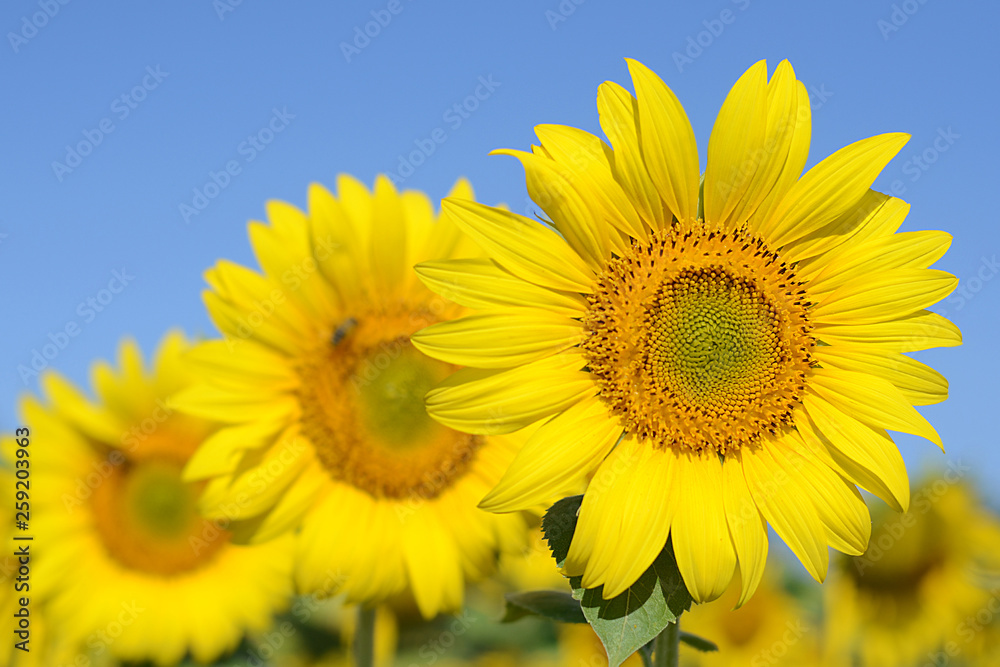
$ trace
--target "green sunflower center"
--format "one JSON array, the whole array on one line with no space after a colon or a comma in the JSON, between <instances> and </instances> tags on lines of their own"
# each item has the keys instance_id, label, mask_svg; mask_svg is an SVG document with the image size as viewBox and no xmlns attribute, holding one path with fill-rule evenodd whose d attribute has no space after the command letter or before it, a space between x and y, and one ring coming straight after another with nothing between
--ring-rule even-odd
<instances>
[{"instance_id":1,"label":"green sunflower center","mask_svg":"<svg viewBox=\"0 0 1000 667\"><path fill-rule=\"evenodd\" d=\"M674 393L711 414L722 414L744 405L748 399L772 382L780 360L781 347L776 335L779 322L774 308L749 280L735 278L721 269L689 269L681 271L658 290L649 309L648 324L649 370L661 391Z\"/></svg>"},{"instance_id":2,"label":"green sunflower center","mask_svg":"<svg viewBox=\"0 0 1000 667\"><path fill-rule=\"evenodd\" d=\"M434 432L444 428L428 416L424 403L424 397L428 391L450 374L451 370L447 364L430 359L407 344L379 352L364 361L361 367L368 372L358 378L359 411L366 430L393 449L410 450L434 435Z\"/></svg>"},{"instance_id":3,"label":"green sunflower center","mask_svg":"<svg viewBox=\"0 0 1000 667\"><path fill-rule=\"evenodd\" d=\"M131 472L124 484L123 499L139 526L152 534L163 537L175 537L183 532L190 524L192 517L197 516L195 491L191 485L182 481L178 467L160 462L150 462L138 466Z\"/></svg>"},{"instance_id":4,"label":"green sunflower center","mask_svg":"<svg viewBox=\"0 0 1000 667\"><path fill-rule=\"evenodd\" d=\"M200 567L229 542L229 533L209 524L197 511L197 501L202 485L183 482L181 473L186 457L161 453L169 447L164 443L160 454L112 464L110 458L99 465L108 473L105 480L94 490L92 501L96 528L108 553L126 568L151 574L171 575L194 570ZM163 442L169 441L170 433L164 433L157 436Z\"/></svg>"},{"instance_id":5,"label":"green sunflower center","mask_svg":"<svg viewBox=\"0 0 1000 667\"><path fill-rule=\"evenodd\" d=\"M648 243L634 243L629 253L613 259L600 277L584 322L588 333L582 347L592 373L597 377L601 397L632 435L678 449L727 451L753 444L791 424L792 410L798 405L810 366L810 351L813 345L803 292L790 267L759 240L736 232L719 233L698 223L665 229L655 233Z\"/></svg>"},{"instance_id":6,"label":"green sunflower center","mask_svg":"<svg viewBox=\"0 0 1000 667\"><path fill-rule=\"evenodd\" d=\"M463 475L483 443L482 437L458 433L439 424L427 415L424 400L425 393L454 371L453 366L431 359L412 347L408 335L434 320L422 312L393 313L372 313L352 318L355 326L331 342L325 342L303 358L298 369L301 380L299 399L302 410L300 421L302 432L312 444L318 459L332 479L346 483L377 498L435 498Z\"/></svg>"}]
</instances>

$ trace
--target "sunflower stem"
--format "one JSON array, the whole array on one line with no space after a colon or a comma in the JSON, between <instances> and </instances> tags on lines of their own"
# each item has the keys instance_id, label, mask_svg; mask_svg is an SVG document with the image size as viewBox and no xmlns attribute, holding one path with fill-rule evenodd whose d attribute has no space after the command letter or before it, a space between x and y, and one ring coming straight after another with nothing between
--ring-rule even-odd
<instances>
[{"instance_id":1,"label":"sunflower stem","mask_svg":"<svg viewBox=\"0 0 1000 667\"><path fill-rule=\"evenodd\" d=\"M679 664L679 642L680 634L678 617L677 621L668 624L664 629L656 638L654 642L653 655L655 667L677 667Z\"/></svg>"},{"instance_id":2,"label":"sunflower stem","mask_svg":"<svg viewBox=\"0 0 1000 667\"><path fill-rule=\"evenodd\" d=\"M356 629L353 648L355 660L357 667L373 667L374 663L375 624L376 610L374 606L368 607L359 605Z\"/></svg>"}]
</instances>

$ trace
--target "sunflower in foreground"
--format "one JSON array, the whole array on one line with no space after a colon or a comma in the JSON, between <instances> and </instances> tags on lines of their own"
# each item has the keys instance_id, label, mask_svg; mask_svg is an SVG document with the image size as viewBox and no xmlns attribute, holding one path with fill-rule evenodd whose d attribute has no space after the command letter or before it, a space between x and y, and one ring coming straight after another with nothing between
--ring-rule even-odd
<instances>
[{"instance_id":1,"label":"sunflower in foreground","mask_svg":"<svg viewBox=\"0 0 1000 667\"><path fill-rule=\"evenodd\" d=\"M768 522L818 581L826 575L829 545L851 554L863 553L870 534L869 512L855 484L871 491L899 510L908 506L909 490L903 459L885 429L918 434L941 446L940 437L913 406L944 401L948 385L941 375L902 353L961 342L953 324L926 309L956 286L954 276L926 268L946 252L951 236L938 231L895 233L909 209L903 201L869 190L877 174L908 140L906 134L884 134L846 146L804 174L811 129L807 92L787 62L780 63L769 82L764 61L741 76L724 102L711 136L703 185L692 127L673 92L646 66L629 60L636 96L610 81L598 89L599 120L611 144L571 126L538 125L540 144L530 152L500 151L518 157L526 168L528 192L550 218L552 228L506 211L465 200L444 200L444 213L475 240L492 260L489 264L436 261L416 267L425 284L454 301L482 312L429 327L411 338L418 349L444 362L466 366L427 395L428 411L443 424L479 435L505 433L545 419L480 506L495 513L517 510L552 496L555 488L596 474L585 495L564 571L611 598L624 591L653 561L670 537L685 584L697 602L717 598L740 566L743 603L752 594L765 567Z\"/></svg>"},{"instance_id":2,"label":"sunflower in foreground","mask_svg":"<svg viewBox=\"0 0 1000 667\"><path fill-rule=\"evenodd\" d=\"M419 192L397 192L387 177L379 177L372 192L350 177L338 179L339 198L316 184L309 189L309 213L279 202L268 203L270 225L254 222L248 230L262 273L223 260L207 273L206 305L224 339L202 343L193 355L203 368L204 383L176 397L183 410L227 424L203 446L185 470L188 479L210 479L201 507L211 517L237 507L241 533L258 542L297 528L296 579L302 592L345 593L348 602L370 604L410 591L425 618L460 608L465 580L483 577L493 567L497 552L521 549L527 527L519 515L496 516L477 510L476 503L498 480L516 452L514 438L470 435L441 426L426 415L423 394L453 371L455 366L426 357L410 344L410 335L422 327L460 315L463 310L433 294L418 281L410 268L417 262L479 253L451 220L439 221L428 198ZM471 201L471 188L461 181L452 192L456 200ZM469 260L490 276L490 262Z\"/></svg>"},{"instance_id":3,"label":"sunflower in foreground","mask_svg":"<svg viewBox=\"0 0 1000 667\"><path fill-rule=\"evenodd\" d=\"M913 510L903 515L883 511L875 523L871 543L863 556L839 559L825 593L827 664L834 666L892 667L952 662L996 665L983 656L999 644L1000 623L1000 519L979 505L972 488L960 480L961 472L950 468L939 478L920 487L914 495Z\"/></svg>"},{"instance_id":4,"label":"sunflower in foreground","mask_svg":"<svg viewBox=\"0 0 1000 667\"><path fill-rule=\"evenodd\" d=\"M121 660L149 660L172 665L188 653L198 662L210 662L237 645L245 631L268 628L274 613L286 607L291 594L290 539L259 547L233 546L225 527L201 518L195 508L201 485L182 481L181 469L200 442L212 434L213 424L176 413L165 398L189 384L192 370L182 358L187 345L181 335L173 332L164 338L151 369L145 368L139 348L131 340L121 343L117 369L102 361L91 372L98 402L89 399L58 374L50 373L40 379L48 402L26 397L21 404L24 421L31 431L32 527L38 547L31 583L36 600L44 600L45 621L63 650L109 655Z\"/></svg>"}]
</instances>

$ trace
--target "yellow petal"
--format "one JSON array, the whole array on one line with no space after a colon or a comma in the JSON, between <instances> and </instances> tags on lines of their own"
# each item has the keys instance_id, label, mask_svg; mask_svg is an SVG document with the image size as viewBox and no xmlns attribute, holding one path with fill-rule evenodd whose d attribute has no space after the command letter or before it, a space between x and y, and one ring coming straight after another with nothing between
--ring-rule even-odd
<instances>
[{"instance_id":1,"label":"yellow petal","mask_svg":"<svg viewBox=\"0 0 1000 667\"><path fill-rule=\"evenodd\" d=\"M942 316L928 311L922 311L908 316L887 322L863 325L841 325L817 323L814 330L817 338L830 345L848 345L870 347L882 350L902 353L923 350L935 347L948 347L960 345L963 337L957 326Z\"/></svg>"},{"instance_id":2,"label":"yellow petal","mask_svg":"<svg viewBox=\"0 0 1000 667\"><path fill-rule=\"evenodd\" d=\"M826 225L785 246L780 253L786 262L798 262L797 273L801 270L803 277L811 277L813 269L825 266L823 262L827 252L832 258L842 253L850 255L855 245L879 237L887 237L898 231L909 210L909 203L873 190L868 190L856 203ZM808 261L813 257L817 263L813 265Z\"/></svg>"},{"instance_id":3,"label":"yellow petal","mask_svg":"<svg viewBox=\"0 0 1000 667\"><path fill-rule=\"evenodd\" d=\"M700 173L698 152L692 128L684 110L674 94L655 73L638 61L627 59L636 94L639 117L638 123L643 157L650 175L669 211L680 220L692 220L697 216Z\"/></svg>"},{"instance_id":4,"label":"yellow petal","mask_svg":"<svg viewBox=\"0 0 1000 667\"><path fill-rule=\"evenodd\" d=\"M70 382L54 371L45 371L39 378L40 385L50 402L55 406L59 413L67 418L79 429L96 440L116 444L122 439L129 425L120 423L114 415L89 400Z\"/></svg>"},{"instance_id":5,"label":"yellow petal","mask_svg":"<svg viewBox=\"0 0 1000 667\"><path fill-rule=\"evenodd\" d=\"M889 133L856 142L838 151L808 171L789 191L775 209L772 218L777 224L767 234L773 247L780 247L802 237L832 221L848 210L860 200L885 166L899 151L910 137L903 133Z\"/></svg>"},{"instance_id":6,"label":"yellow petal","mask_svg":"<svg viewBox=\"0 0 1000 667\"><path fill-rule=\"evenodd\" d=\"M620 594L637 581L655 560L665 546L678 505L678 494L675 489L678 472L678 461L673 452L651 448L649 441L638 445L648 450L648 459L634 468L630 483L625 488L617 487L619 491L626 494L620 537L616 544L619 556L607 571L604 582L603 597L608 600Z\"/></svg>"},{"instance_id":7,"label":"yellow petal","mask_svg":"<svg viewBox=\"0 0 1000 667\"><path fill-rule=\"evenodd\" d=\"M230 423L239 423L253 420L268 419L279 420L293 413L298 408L297 399L291 396L277 397L264 393L256 396L207 385L195 385L180 392L171 398L171 404L181 411L209 420Z\"/></svg>"},{"instance_id":8,"label":"yellow petal","mask_svg":"<svg viewBox=\"0 0 1000 667\"><path fill-rule=\"evenodd\" d=\"M819 518L813 505L807 500L809 489L800 483L793 470L789 471L777 460L768 447L763 447L755 451L744 451L743 456L743 465L746 481L755 502L764 517L817 581L822 582L826 575L829 559L826 540L826 530Z\"/></svg>"},{"instance_id":9,"label":"yellow petal","mask_svg":"<svg viewBox=\"0 0 1000 667\"><path fill-rule=\"evenodd\" d=\"M545 288L521 279L506 271L490 259L457 259L425 262L416 266L415 271L426 286L436 293L462 306L478 309L487 309L499 307L537 308L569 317L582 317L587 307L587 302L577 294Z\"/></svg>"},{"instance_id":10,"label":"yellow petal","mask_svg":"<svg viewBox=\"0 0 1000 667\"><path fill-rule=\"evenodd\" d=\"M856 487L846 481L835 471L821 461L792 433L775 445L792 469L804 480L809 480L810 500L815 508L818 516L827 529L827 535L830 545L842 552L854 555L861 555L867 547L871 532L871 519L866 505Z\"/></svg>"},{"instance_id":11,"label":"yellow petal","mask_svg":"<svg viewBox=\"0 0 1000 667\"><path fill-rule=\"evenodd\" d=\"M734 220L742 220L749 216L750 229L760 237L762 223L768 223L774 208L799 178L807 160L811 136L811 114L808 94L803 84L797 80L793 69L786 59L779 63L767 87L767 120L766 137L760 164L757 168L752 185L742 203L733 215Z\"/></svg>"},{"instance_id":12,"label":"yellow petal","mask_svg":"<svg viewBox=\"0 0 1000 667\"><path fill-rule=\"evenodd\" d=\"M596 395L597 388L590 374L580 371L587 364L578 354L564 353L511 369L498 372L478 369L461 369L427 394L426 403L429 414L444 425L467 433L488 434L510 433L567 408L586 397Z\"/></svg>"},{"instance_id":13,"label":"yellow petal","mask_svg":"<svg viewBox=\"0 0 1000 667\"><path fill-rule=\"evenodd\" d=\"M463 580L459 562L459 554L455 544L442 522L429 507L424 507L406 518L403 535L404 558L408 577L418 607L424 619L431 619L441 612L454 612L461 607L463 592Z\"/></svg>"},{"instance_id":14,"label":"yellow petal","mask_svg":"<svg viewBox=\"0 0 1000 667\"><path fill-rule=\"evenodd\" d=\"M818 262L818 270L808 277L810 294L820 294L835 289L857 277L874 275L895 269L925 269L943 256L951 242L951 235L940 231L921 231L896 234L885 237L876 237L860 243L852 243L849 248L828 258L824 256L822 265Z\"/></svg>"},{"instance_id":15,"label":"yellow petal","mask_svg":"<svg viewBox=\"0 0 1000 667\"><path fill-rule=\"evenodd\" d=\"M554 231L516 214L464 200L448 198L442 202L443 212L451 217L489 255L507 270L523 279L551 289L590 294L593 288L594 274L583 259Z\"/></svg>"},{"instance_id":16,"label":"yellow petal","mask_svg":"<svg viewBox=\"0 0 1000 667\"><path fill-rule=\"evenodd\" d=\"M730 537L724 501L722 465L715 452L707 454L679 455L678 485L682 495L670 530L678 568L693 599L699 603L716 599L724 592L733 578L737 557Z\"/></svg>"},{"instance_id":17,"label":"yellow petal","mask_svg":"<svg viewBox=\"0 0 1000 667\"><path fill-rule=\"evenodd\" d=\"M561 125L538 125L535 129L544 149L568 176L570 181L583 197L598 223L611 226L633 236L642 233L643 225L638 213L622 187L614 178L609 160L610 148L598 138L580 129Z\"/></svg>"},{"instance_id":18,"label":"yellow petal","mask_svg":"<svg viewBox=\"0 0 1000 667\"><path fill-rule=\"evenodd\" d=\"M266 420L258 419L244 424L221 428L200 443L198 448L185 465L183 476L186 481L196 481L230 473L236 469L247 450L260 448L272 443L285 424L285 420Z\"/></svg>"},{"instance_id":19,"label":"yellow petal","mask_svg":"<svg viewBox=\"0 0 1000 667\"><path fill-rule=\"evenodd\" d=\"M648 227L661 228L666 223L663 206L655 186L643 161L636 124L638 108L635 98L620 85L609 81L599 85L597 103L601 127L614 149L612 169L615 177L627 194L640 215L640 226L629 233L634 237L643 241L647 240Z\"/></svg>"},{"instance_id":20,"label":"yellow petal","mask_svg":"<svg viewBox=\"0 0 1000 667\"><path fill-rule=\"evenodd\" d=\"M492 512L505 512L529 509L542 503L555 500L557 494L582 479L600 464L617 442L622 432L622 426L617 418L609 414L606 406L594 396L583 400L557 415L540 427L527 441L499 482L479 504L481 509Z\"/></svg>"},{"instance_id":21,"label":"yellow petal","mask_svg":"<svg viewBox=\"0 0 1000 667\"><path fill-rule=\"evenodd\" d=\"M905 398L898 389L886 380L864 373L836 369L816 368L806 388L842 411L874 427L910 433L930 440L943 449L942 441L932 426Z\"/></svg>"},{"instance_id":22,"label":"yellow petal","mask_svg":"<svg viewBox=\"0 0 1000 667\"><path fill-rule=\"evenodd\" d=\"M431 325L412 335L411 341L415 347L427 355L453 364L478 368L508 368L544 358L578 344L584 335L582 323L564 316L539 310L519 310L480 313Z\"/></svg>"},{"instance_id":23,"label":"yellow petal","mask_svg":"<svg viewBox=\"0 0 1000 667\"><path fill-rule=\"evenodd\" d=\"M756 173L765 166L760 163L767 160L765 143L767 123L767 64L762 60L751 67L742 75L730 91L719 112L709 140L707 165L704 180L704 218L709 222L725 224L729 228L746 219L732 219L733 212L745 203L753 210L760 199L751 206L745 200ZM764 188L756 189L755 195L759 197Z\"/></svg>"},{"instance_id":24,"label":"yellow petal","mask_svg":"<svg viewBox=\"0 0 1000 667\"><path fill-rule=\"evenodd\" d=\"M927 269L894 269L856 278L844 284L828 295L821 298L818 304L810 313L810 321L826 324L870 324L908 316L943 299L954 290L958 283L957 278L943 271Z\"/></svg>"},{"instance_id":25,"label":"yellow petal","mask_svg":"<svg viewBox=\"0 0 1000 667\"><path fill-rule=\"evenodd\" d=\"M835 345L837 346L818 346L813 353L815 358L822 363L846 370L871 374L889 381L900 390L907 401L915 405L925 405L937 403L946 399L948 395L948 382L945 377L925 364L897 353L862 347Z\"/></svg>"},{"instance_id":26,"label":"yellow petal","mask_svg":"<svg viewBox=\"0 0 1000 667\"><path fill-rule=\"evenodd\" d=\"M737 454L733 456L726 456L723 463L723 498L729 532L738 561L741 577L741 592L737 607L742 606L753 594L757 588L764 573L768 550L767 525L751 495L745 479L741 456Z\"/></svg>"},{"instance_id":27,"label":"yellow petal","mask_svg":"<svg viewBox=\"0 0 1000 667\"><path fill-rule=\"evenodd\" d=\"M910 495L908 479L904 462L897 447L885 431L867 426L823 399L808 393L803 400L805 410L795 411L796 426L808 445L810 438L823 446L848 479L882 499L896 510L902 512L907 510Z\"/></svg>"},{"instance_id":28,"label":"yellow petal","mask_svg":"<svg viewBox=\"0 0 1000 667\"><path fill-rule=\"evenodd\" d=\"M371 263L376 283L382 295L388 296L396 294L410 279L410 265L406 262L408 241L406 231L404 208L392 182L385 175L379 175L376 179L372 202L372 230L375 235L369 246L371 254Z\"/></svg>"}]
</instances>

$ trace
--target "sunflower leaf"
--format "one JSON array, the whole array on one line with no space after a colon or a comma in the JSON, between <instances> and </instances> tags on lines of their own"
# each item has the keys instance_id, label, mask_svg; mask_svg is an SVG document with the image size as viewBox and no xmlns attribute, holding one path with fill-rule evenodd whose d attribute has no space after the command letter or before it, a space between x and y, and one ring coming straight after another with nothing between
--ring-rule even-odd
<instances>
[{"instance_id":1,"label":"sunflower leaf","mask_svg":"<svg viewBox=\"0 0 1000 667\"><path fill-rule=\"evenodd\" d=\"M580 601L584 616L600 638L607 652L610 667L616 667L659 634L669 623L676 622L681 613L689 609L692 601L677 567L670 539L650 567L624 592L609 600L603 600L603 586L589 589L583 588L581 576L569 578L574 598ZM575 529L582 496L574 496L557 501L545 514L542 524L543 532L558 566L563 568ZM711 643L701 640L706 645Z\"/></svg>"},{"instance_id":2,"label":"sunflower leaf","mask_svg":"<svg viewBox=\"0 0 1000 667\"><path fill-rule=\"evenodd\" d=\"M719 650L717 645L713 642L696 635L682 631L679 637L679 641L701 652L716 652Z\"/></svg>"},{"instance_id":3,"label":"sunflower leaf","mask_svg":"<svg viewBox=\"0 0 1000 667\"><path fill-rule=\"evenodd\" d=\"M538 615L563 623L587 623L580 604L569 592L543 590L506 594L506 612L501 622L507 623L512 622L529 615Z\"/></svg>"}]
</instances>

